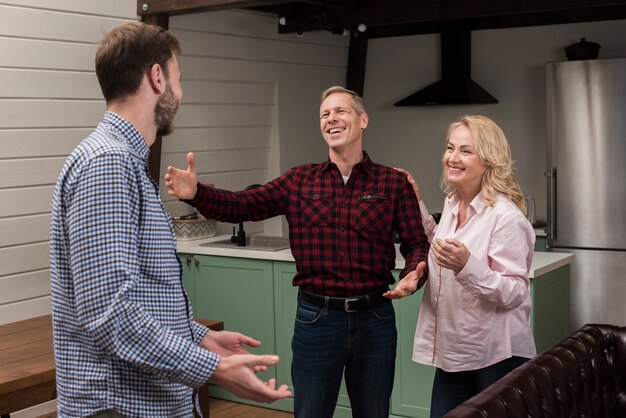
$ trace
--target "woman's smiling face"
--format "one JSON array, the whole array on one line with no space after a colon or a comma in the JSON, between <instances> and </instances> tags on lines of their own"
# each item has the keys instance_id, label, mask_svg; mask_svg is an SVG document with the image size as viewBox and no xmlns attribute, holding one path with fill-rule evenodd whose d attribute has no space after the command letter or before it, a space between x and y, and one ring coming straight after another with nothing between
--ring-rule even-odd
<instances>
[{"instance_id":1,"label":"woman's smiling face","mask_svg":"<svg viewBox=\"0 0 626 418\"><path fill-rule=\"evenodd\" d=\"M482 177L488 166L482 162L476 151L475 142L470 129L464 125L460 125L452 131L448 140L443 159L445 170L445 174L447 182L461 192L469 192L473 194L478 194L482 186Z\"/></svg>"}]
</instances>

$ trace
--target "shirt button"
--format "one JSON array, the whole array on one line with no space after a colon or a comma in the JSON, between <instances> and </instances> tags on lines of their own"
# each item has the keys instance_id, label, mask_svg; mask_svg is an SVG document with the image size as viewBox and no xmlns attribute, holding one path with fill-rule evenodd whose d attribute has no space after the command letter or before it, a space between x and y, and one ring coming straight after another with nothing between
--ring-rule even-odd
<instances>
[{"instance_id":1,"label":"shirt button","mask_svg":"<svg viewBox=\"0 0 626 418\"><path fill-rule=\"evenodd\" d=\"M347 205L348 204L344 203L343 202L342 207L346 208L344 207L347 207Z\"/></svg>"},{"instance_id":2,"label":"shirt button","mask_svg":"<svg viewBox=\"0 0 626 418\"><path fill-rule=\"evenodd\" d=\"M314 194L314 198L318 198L318 194Z\"/></svg>"},{"instance_id":3,"label":"shirt button","mask_svg":"<svg viewBox=\"0 0 626 418\"><path fill-rule=\"evenodd\" d=\"M339 229L341 229L341 231L345 231L345 227L343 226Z\"/></svg>"}]
</instances>

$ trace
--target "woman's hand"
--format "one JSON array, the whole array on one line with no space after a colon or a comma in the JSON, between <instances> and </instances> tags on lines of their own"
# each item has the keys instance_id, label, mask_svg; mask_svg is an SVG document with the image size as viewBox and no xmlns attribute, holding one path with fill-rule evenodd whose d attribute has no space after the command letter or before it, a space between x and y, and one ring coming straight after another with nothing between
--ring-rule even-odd
<instances>
[{"instance_id":1,"label":"woman's hand","mask_svg":"<svg viewBox=\"0 0 626 418\"><path fill-rule=\"evenodd\" d=\"M433 240L431 244L431 248L435 256L436 263L442 267L452 270L457 273L463 269L469 259L471 253L469 251L463 243L455 239L447 239L443 240L438 238Z\"/></svg>"},{"instance_id":2,"label":"woman's hand","mask_svg":"<svg viewBox=\"0 0 626 418\"><path fill-rule=\"evenodd\" d=\"M407 171L401 168L397 168L393 168L406 176L410 184L412 185L413 189L418 201L421 200L421 196L419 186L418 184L411 174Z\"/></svg>"}]
</instances>

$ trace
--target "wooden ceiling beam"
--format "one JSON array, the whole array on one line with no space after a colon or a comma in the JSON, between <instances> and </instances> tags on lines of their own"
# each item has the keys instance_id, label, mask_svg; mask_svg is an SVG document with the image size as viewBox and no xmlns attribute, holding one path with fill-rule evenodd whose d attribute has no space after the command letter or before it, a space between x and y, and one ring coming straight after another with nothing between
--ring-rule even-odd
<instances>
[{"instance_id":1,"label":"wooden ceiling beam","mask_svg":"<svg viewBox=\"0 0 626 418\"><path fill-rule=\"evenodd\" d=\"M255 7L269 6L294 2L289 0L137 0L137 14L141 16L156 14L161 14L176 15L185 14L208 11L213 11L231 9L241 9Z\"/></svg>"},{"instance_id":2,"label":"wooden ceiling beam","mask_svg":"<svg viewBox=\"0 0 626 418\"><path fill-rule=\"evenodd\" d=\"M484 27L498 27L527 26L535 24L551 24L581 21L602 20L620 18L622 11L626 9L626 0L502 0L498 1L486 0L437 0L406 0L380 1L361 1L360 6L348 11L334 12L328 9L323 16L312 14L313 18L307 21L305 14L293 18L287 17L287 25L279 27L279 33L288 33L298 31L326 30L337 27L353 28L364 22L370 29L380 28L379 33L393 32L393 26L408 28L412 26L418 31L420 26L425 27L420 33L426 33L426 29L431 32L436 32L439 27L446 24L479 23ZM382 36L399 36L367 34L370 38Z\"/></svg>"}]
</instances>

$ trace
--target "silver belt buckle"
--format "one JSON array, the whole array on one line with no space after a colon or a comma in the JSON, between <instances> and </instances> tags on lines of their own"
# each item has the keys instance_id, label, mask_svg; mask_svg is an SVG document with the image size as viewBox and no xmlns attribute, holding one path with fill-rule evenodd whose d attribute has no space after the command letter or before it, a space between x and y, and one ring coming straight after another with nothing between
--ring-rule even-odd
<instances>
[{"instance_id":1,"label":"silver belt buckle","mask_svg":"<svg viewBox=\"0 0 626 418\"><path fill-rule=\"evenodd\" d=\"M344 302L344 308L345 312L355 312L358 310L356 309L350 309L349 304L350 302L354 302L358 301L358 298L349 298L351 299L346 299Z\"/></svg>"}]
</instances>

